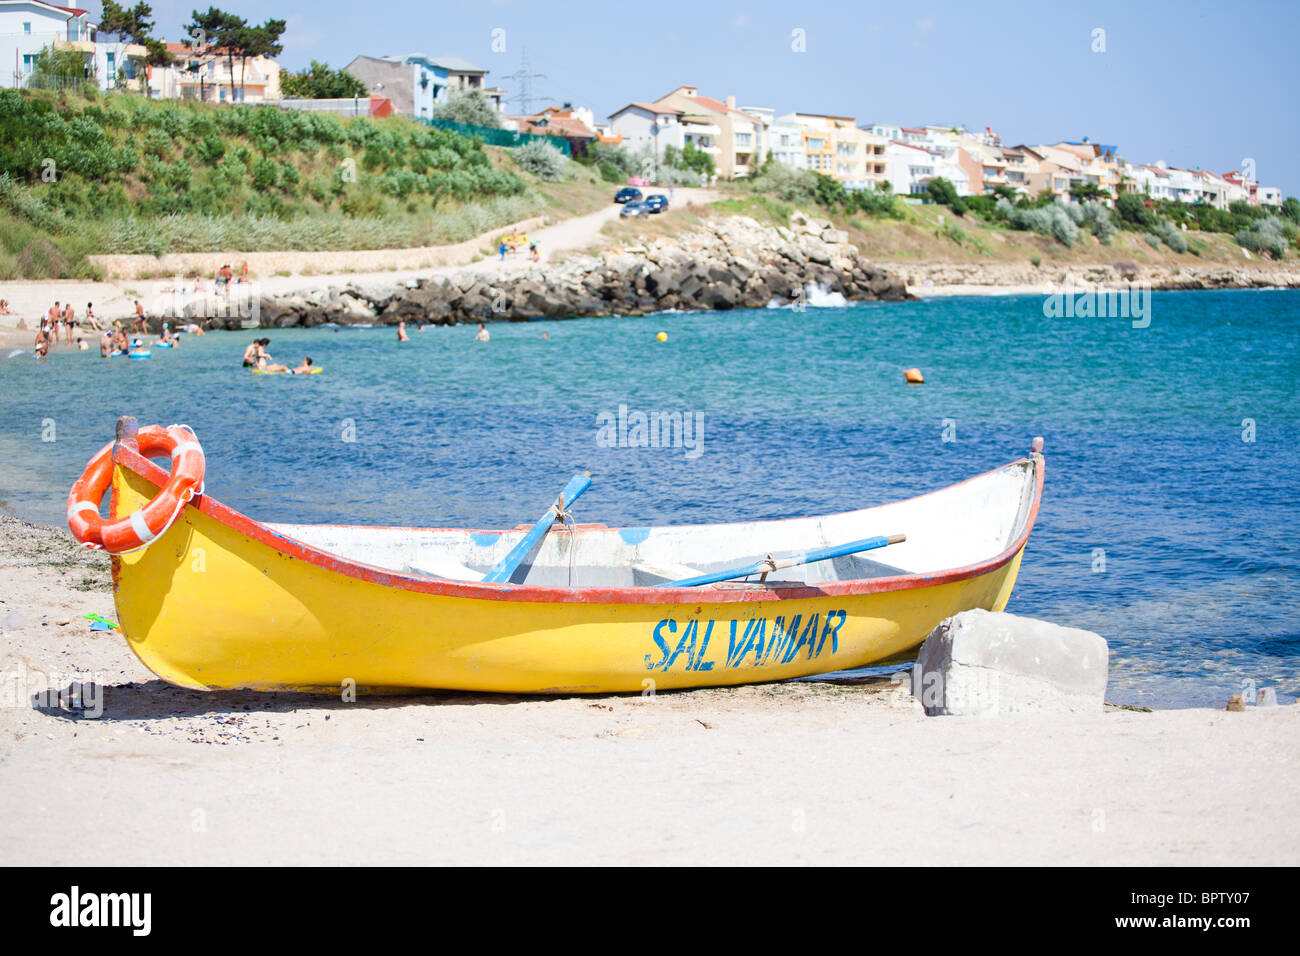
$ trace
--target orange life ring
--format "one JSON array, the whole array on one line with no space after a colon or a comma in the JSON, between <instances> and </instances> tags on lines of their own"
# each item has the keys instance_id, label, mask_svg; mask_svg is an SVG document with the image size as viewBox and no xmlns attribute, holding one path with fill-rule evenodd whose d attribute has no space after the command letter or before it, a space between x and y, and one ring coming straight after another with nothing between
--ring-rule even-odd
<instances>
[{"instance_id":1,"label":"orange life ring","mask_svg":"<svg viewBox=\"0 0 1300 956\"><path fill-rule=\"evenodd\" d=\"M116 555L143 548L168 529L194 494L202 494L205 465L204 454L192 430L183 425L155 426L140 428L135 437L140 454L146 457L168 455L171 460L170 476L158 494L140 510L110 522L99 515L99 503L112 482L114 443L109 443L94 456L70 491L67 510L68 524L74 538L90 549L102 549Z\"/></svg>"}]
</instances>

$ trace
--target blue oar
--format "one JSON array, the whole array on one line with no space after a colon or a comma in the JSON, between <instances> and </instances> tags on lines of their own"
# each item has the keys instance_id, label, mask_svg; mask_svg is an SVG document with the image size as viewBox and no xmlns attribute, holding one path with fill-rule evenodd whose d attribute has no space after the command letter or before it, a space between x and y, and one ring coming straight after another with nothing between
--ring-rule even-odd
<instances>
[{"instance_id":1,"label":"blue oar","mask_svg":"<svg viewBox=\"0 0 1300 956\"><path fill-rule=\"evenodd\" d=\"M905 541L906 537L903 533L864 539L840 545L809 551L797 556L775 559L769 554L766 558L743 567L707 573L696 576L653 585L657 587L692 587L729 580L754 574L762 574L765 581L767 574L782 569L862 552Z\"/></svg>"},{"instance_id":2,"label":"blue oar","mask_svg":"<svg viewBox=\"0 0 1300 956\"><path fill-rule=\"evenodd\" d=\"M483 582L498 583L507 582L520 564L532 549L545 535L557 518L565 514L566 508L572 505L591 485L591 479L588 473L573 476L561 492L555 502L503 559L483 578Z\"/></svg>"}]
</instances>

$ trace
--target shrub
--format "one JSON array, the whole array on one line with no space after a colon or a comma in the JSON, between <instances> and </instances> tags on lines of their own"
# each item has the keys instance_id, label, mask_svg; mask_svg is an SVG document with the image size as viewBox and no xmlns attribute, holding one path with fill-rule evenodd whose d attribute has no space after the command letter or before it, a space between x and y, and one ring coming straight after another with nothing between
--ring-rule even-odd
<instances>
[{"instance_id":1,"label":"shrub","mask_svg":"<svg viewBox=\"0 0 1300 956\"><path fill-rule=\"evenodd\" d=\"M552 181L560 179L563 175L567 166L567 159L559 150L540 139L531 141L510 151L516 163L521 168L543 180Z\"/></svg>"},{"instance_id":2,"label":"shrub","mask_svg":"<svg viewBox=\"0 0 1300 956\"><path fill-rule=\"evenodd\" d=\"M999 199L996 209L999 215L1015 228L1034 232L1053 237L1069 248L1078 241L1079 233L1078 228L1065 207L1058 203L1024 209L1013 205L1004 199Z\"/></svg>"},{"instance_id":3,"label":"shrub","mask_svg":"<svg viewBox=\"0 0 1300 956\"><path fill-rule=\"evenodd\" d=\"M1086 202L1081 205L1069 207L1072 219L1079 225L1090 230L1102 244L1109 244L1116 230L1114 215L1108 207L1098 202Z\"/></svg>"},{"instance_id":4,"label":"shrub","mask_svg":"<svg viewBox=\"0 0 1300 956\"><path fill-rule=\"evenodd\" d=\"M1270 215L1268 218L1255 221L1250 227L1237 233L1235 239L1243 248L1258 254L1265 254L1274 259L1282 259L1289 243L1282 221L1276 217Z\"/></svg>"},{"instance_id":5,"label":"shrub","mask_svg":"<svg viewBox=\"0 0 1300 956\"><path fill-rule=\"evenodd\" d=\"M258 157L253 163L251 168L252 186L259 191L263 191L275 188L279 181L279 168L276 162L265 157Z\"/></svg>"},{"instance_id":6,"label":"shrub","mask_svg":"<svg viewBox=\"0 0 1300 956\"><path fill-rule=\"evenodd\" d=\"M1170 249L1177 253L1186 253L1188 247L1186 239L1178 228L1173 223L1166 219L1162 219L1156 225L1153 231Z\"/></svg>"},{"instance_id":7,"label":"shrub","mask_svg":"<svg viewBox=\"0 0 1300 956\"><path fill-rule=\"evenodd\" d=\"M781 200L799 205L806 205L816 201L818 184L814 173L804 169L795 169L779 163L774 163L763 169L759 175L749 180L748 184L749 188L759 192L769 193Z\"/></svg>"},{"instance_id":8,"label":"shrub","mask_svg":"<svg viewBox=\"0 0 1300 956\"><path fill-rule=\"evenodd\" d=\"M479 90L470 88L461 88L450 93L442 104L435 108L434 113L435 118L471 125L497 128L501 127L500 114L489 98Z\"/></svg>"},{"instance_id":9,"label":"shrub","mask_svg":"<svg viewBox=\"0 0 1300 956\"><path fill-rule=\"evenodd\" d=\"M1156 214L1146 206L1144 199L1138 195L1130 193L1123 193L1115 200L1115 209L1122 223L1133 228L1149 228L1154 225L1157 218Z\"/></svg>"}]
</instances>

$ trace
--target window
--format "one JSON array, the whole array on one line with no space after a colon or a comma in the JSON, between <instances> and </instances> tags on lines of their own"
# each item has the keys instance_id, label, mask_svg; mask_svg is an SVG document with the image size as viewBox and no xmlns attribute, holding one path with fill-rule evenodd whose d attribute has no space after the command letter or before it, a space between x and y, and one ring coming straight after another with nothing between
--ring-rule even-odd
<instances>
[{"instance_id":1,"label":"window","mask_svg":"<svg viewBox=\"0 0 1300 956\"><path fill-rule=\"evenodd\" d=\"M823 149L823 140L819 138L810 138L808 141L808 149L815 151L819 151Z\"/></svg>"},{"instance_id":2,"label":"window","mask_svg":"<svg viewBox=\"0 0 1300 956\"><path fill-rule=\"evenodd\" d=\"M34 69L35 55L33 54L25 54L23 57L23 66L24 72L30 72Z\"/></svg>"},{"instance_id":3,"label":"window","mask_svg":"<svg viewBox=\"0 0 1300 956\"><path fill-rule=\"evenodd\" d=\"M735 134L735 145L739 147L747 147L752 145L752 133L738 133Z\"/></svg>"},{"instance_id":4,"label":"window","mask_svg":"<svg viewBox=\"0 0 1300 956\"><path fill-rule=\"evenodd\" d=\"M106 59L107 70L110 75L115 74L115 52L107 52Z\"/></svg>"},{"instance_id":5,"label":"window","mask_svg":"<svg viewBox=\"0 0 1300 956\"><path fill-rule=\"evenodd\" d=\"M32 31L32 26L31 22L23 22L23 35L31 35Z\"/></svg>"},{"instance_id":6,"label":"window","mask_svg":"<svg viewBox=\"0 0 1300 956\"><path fill-rule=\"evenodd\" d=\"M78 28L79 30L79 23L75 20L70 20L68 27L68 39L71 41L75 41L79 39Z\"/></svg>"}]
</instances>

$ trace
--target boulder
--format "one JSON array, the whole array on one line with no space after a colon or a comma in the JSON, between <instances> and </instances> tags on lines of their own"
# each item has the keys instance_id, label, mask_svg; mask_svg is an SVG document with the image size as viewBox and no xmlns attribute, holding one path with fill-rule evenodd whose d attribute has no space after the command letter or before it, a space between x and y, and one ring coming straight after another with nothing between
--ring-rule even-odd
<instances>
[{"instance_id":1,"label":"boulder","mask_svg":"<svg viewBox=\"0 0 1300 956\"><path fill-rule=\"evenodd\" d=\"M1108 649L1106 641L1096 633L1009 614L976 609L962 612L941 622L923 643L913 673L913 692L929 715L986 716L1030 713L1101 714L1108 675Z\"/></svg>"}]
</instances>

